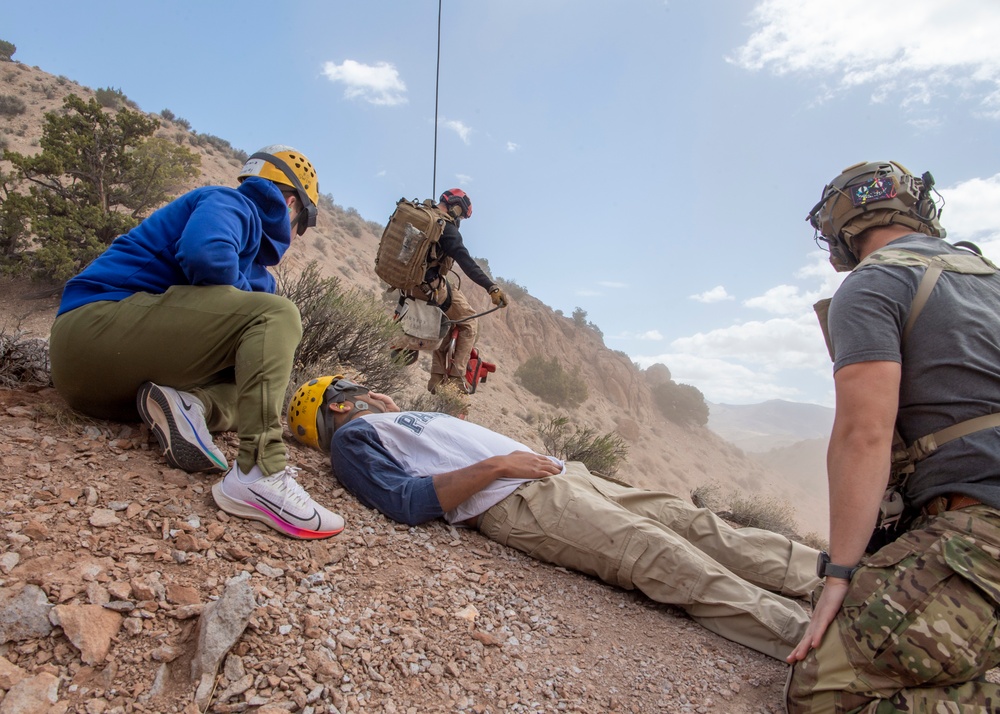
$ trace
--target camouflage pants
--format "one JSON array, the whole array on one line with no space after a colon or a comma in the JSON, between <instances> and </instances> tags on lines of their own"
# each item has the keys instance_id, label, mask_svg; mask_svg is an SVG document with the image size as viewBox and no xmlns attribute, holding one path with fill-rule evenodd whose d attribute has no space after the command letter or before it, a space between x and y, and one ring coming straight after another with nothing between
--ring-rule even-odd
<instances>
[{"instance_id":1,"label":"camouflage pants","mask_svg":"<svg viewBox=\"0 0 1000 714\"><path fill-rule=\"evenodd\" d=\"M987 682L983 674L1000 663L1000 623L997 611L1000 601L1000 511L981 505L918 520L911 530L867 559L852 581L842 609L819 646L791 671L786 699L788 713L815 712L881 714L889 712L1000 712L1000 686Z\"/></svg>"}]
</instances>

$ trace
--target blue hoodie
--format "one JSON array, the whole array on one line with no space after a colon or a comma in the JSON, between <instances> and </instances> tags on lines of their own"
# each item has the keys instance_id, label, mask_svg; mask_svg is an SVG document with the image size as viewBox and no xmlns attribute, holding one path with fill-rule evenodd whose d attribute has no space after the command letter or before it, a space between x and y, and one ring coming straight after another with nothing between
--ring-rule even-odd
<instances>
[{"instance_id":1,"label":"blue hoodie","mask_svg":"<svg viewBox=\"0 0 1000 714\"><path fill-rule=\"evenodd\" d=\"M280 190L273 182L257 177L249 177L236 189L214 186L195 189L157 210L130 232L116 238L108 249L65 285L58 315L94 301L119 301L139 292L162 294L173 285L230 285L245 291L274 292L276 285L266 266L276 266L291 244L291 232L286 203Z\"/></svg>"}]
</instances>

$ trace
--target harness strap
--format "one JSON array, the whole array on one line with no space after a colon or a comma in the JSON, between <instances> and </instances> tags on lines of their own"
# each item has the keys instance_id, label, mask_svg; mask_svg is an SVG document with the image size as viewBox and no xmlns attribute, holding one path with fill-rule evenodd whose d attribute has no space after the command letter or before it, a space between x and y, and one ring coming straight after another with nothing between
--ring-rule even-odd
<instances>
[{"instance_id":1,"label":"harness strap","mask_svg":"<svg viewBox=\"0 0 1000 714\"><path fill-rule=\"evenodd\" d=\"M916 461L920 461L928 456L941 446L951 441L985 429L1000 427L1000 413L992 413L967 420L951 426L937 432L918 439L907 448L907 453Z\"/></svg>"},{"instance_id":2,"label":"harness strap","mask_svg":"<svg viewBox=\"0 0 1000 714\"><path fill-rule=\"evenodd\" d=\"M943 266L939 263L931 263L927 268L919 284L913 299L909 316L902 333L902 341L906 340L917 318L926 304L935 286L943 271Z\"/></svg>"}]
</instances>

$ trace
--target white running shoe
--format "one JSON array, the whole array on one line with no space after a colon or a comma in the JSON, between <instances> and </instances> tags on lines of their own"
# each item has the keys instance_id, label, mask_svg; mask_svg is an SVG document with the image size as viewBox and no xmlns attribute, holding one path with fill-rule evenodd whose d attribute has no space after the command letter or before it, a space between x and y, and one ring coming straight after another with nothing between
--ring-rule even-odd
<instances>
[{"instance_id":1,"label":"white running shoe","mask_svg":"<svg viewBox=\"0 0 1000 714\"><path fill-rule=\"evenodd\" d=\"M290 466L271 476L265 476L256 464L247 475L242 472L238 464L234 464L223 480L213 486L212 491L215 502L225 512L244 518L260 521L289 536L302 539L318 539L336 535L344 529L344 519L315 502L297 482L295 478L298 469Z\"/></svg>"},{"instance_id":2,"label":"white running shoe","mask_svg":"<svg viewBox=\"0 0 1000 714\"><path fill-rule=\"evenodd\" d=\"M206 471L220 473L228 469L228 459L215 445L205 422L203 403L191 394L155 384L147 381L138 390L136 402L139 413L156 437L168 462L173 466L189 472Z\"/></svg>"}]
</instances>

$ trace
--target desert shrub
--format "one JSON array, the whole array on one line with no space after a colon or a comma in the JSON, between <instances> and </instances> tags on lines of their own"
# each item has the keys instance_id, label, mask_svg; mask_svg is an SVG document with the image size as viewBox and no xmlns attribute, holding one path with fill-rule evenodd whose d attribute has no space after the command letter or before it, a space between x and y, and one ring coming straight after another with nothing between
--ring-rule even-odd
<instances>
[{"instance_id":1,"label":"desert shrub","mask_svg":"<svg viewBox=\"0 0 1000 714\"><path fill-rule=\"evenodd\" d=\"M577 426L571 430L568 417L556 417L537 429L548 453L566 461L581 461L591 472L607 477L613 477L628 455L629 447L621 436L614 431L600 436L591 428Z\"/></svg>"},{"instance_id":2,"label":"desert shrub","mask_svg":"<svg viewBox=\"0 0 1000 714\"><path fill-rule=\"evenodd\" d=\"M127 106L135 107L135 103L128 99L120 88L114 88L108 87L106 88L98 88L95 92L95 99L103 108L118 109Z\"/></svg>"},{"instance_id":3,"label":"desert shrub","mask_svg":"<svg viewBox=\"0 0 1000 714\"><path fill-rule=\"evenodd\" d=\"M447 383L438 387L433 395L425 391L413 399L402 398L396 402L403 411L438 412L448 414L452 416L461 417L467 414L469 405L469 399L468 395L461 393L455 385Z\"/></svg>"},{"instance_id":4,"label":"desert shrub","mask_svg":"<svg viewBox=\"0 0 1000 714\"><path fill-rule=\"evenodd\" d=\"M19 328L12 333L0 331L0 386L11 388L22 386L51 386L48 344L44 339L26 336Z\"/></svg>"},{"instance_id":5,"label":"desert shrub","mask_svg":"<svg viewBox=\"0 0 1000 714\"><path fill-rule=\"evenodd\" d=\"M692 502L699 508L706 508L717 513L723 510L723 498L719 485L715 483L699 485L690 492Z\"/></svg>"},{"instance_id":6,"label":"desert shrub","mask_svg":"<svg viewBox=\"0 0 1000 714\"><path fill-rule=\"evenodd\" d=\"M14 95L0 95L0 115L7 116L15 116L26 112L26 104L21 98Z\"/></svg>"},{"instance_id":7,"label":"desert shrub","mask_svg":"<svg viewBox=\"0 0 1000 714\"><path fill-rule=\"evenodd\" d=\"M681 425L693 424L703 426L708 423L709 410L702 393L695 386L677 383L670 381L654 386L651 391L654 403L664 416L671 421Z\"/></svg>"},{"instance_id":8,"label":"desert shrub","mask_svg":"<svg viewBox=\"0 0 1000 714\"><path fill-rule=\"evenodd\" d=\"M173 121L178 125L187 130L191 130L191 125L190 121L184 118L177 116Z\"/></svg>"},{"instance_id":9,"label":"desert shrub","mask_svg":"<svg viewBox=\"0 0 1000 714\"><path fill-rule=\"evenodd\" d=\"M317 262L313 261L296 277L281 269L277 269L278 293L297 303L302 319L303 337L296 352L295 365L297 376L293 380L296 384L347 366L375 391L393 393L405 384L404 366L393 360L390 348L399 334L399 327L376 300L366 293L357 290L341 291L339 278L321 278Z\"/></svg>"},{"instance_id":10,"label":"desert shrub","mask_svg":"<svg viewBox=\"0 0 1000 714\"><path fill-rule=\"evenodd\" d=\"M759 528L772 531L786 535L794 534L797 530L794 519L794 509L785 499L775 496L769 496L759 493L751 493L735 492L729 496L729 519L741 526Z\"/></svg>"},{"instance_id":11,"label":"desert shrub","mask_svg":"<svg viewBox=\"0 0 1000 714\"><path fill-rule=\"evenodd\" d=\"M792 505L782 497L766 495L760 492L748 493L733 489L724 494L718 483L702 484L691 491L691 500L697 507L709 509L730 522L742 527L750 527L773 531L816 547L809 539L821 544L823 540L816 534L810 534L804 538L798 535Z\"/></svg>"},{"instance_id":12,"label":"desert shrub","mask_svg":"<svg viewBox=\"0 0 1000 714\"><path fill-rule=\"evenodd\" d=\"M514 375L521 385L545 401L558 407L576 407L588 398L586 383L577 376L565 370L556 358L548 359L535 355L518 367Z\"/></svg>"},{"instance_id":13,"label":"desert shrub","mask_svg":"<svg viewBox=\"0 0 1000 714\"><path fill-rule=\"evenodd\" d=\"M0 61L12 61L12 57L16 51L16 47L13 43L4 40L0 40Z\"/></svg>"},{"instance_id":14,"label":"desert shrub","mask_svg":"<svg viewBox=\"0 0 1000 714\"><path fill-rule=\"evenodd\" d=\"M495 280L497 284L501 287L507 296L514 300L521 298L529 294L527 288L512 280L506 279L498 276Z\"/></svg>"},{"instance_id":15,"label":"desert shrub","mask_svg":"<svg viewBox=\"0 0 1000 714\"><path fill-rule=\"evenodd\" d=\"M804 544L817 550L825 551L829 551L829 544L826 538L815 532L810 532L798 539L798 540Z\"/></svg>"},{"instance_id":16,"label":"desert shrub","mask_svg":"<svg viewBox=\"0 0 1000 714\"><path fill-rule=\"evenodd\" d=\"M355 238L360 238L363 234L363 226L364 222L358 219L346 220L343 225L346 232Z\"/></svg>"},{"instance_id":17,"label":"desert shrub","mask_svg":"<svg viewBox=\"0 0 1000 714\"><path fill-rule=\"evenodd\" d=\"M593 330L603 338L603 331L594 323L586 319L588 314L586 311L579 307L576 307L572 314L572 318L575 324L579 327L588 327Z\"/></svg>"},{"instance_id":18,"label":"desert shrub","mask_svg":"<svg viewBox=\"0 0 1000 714\"><path fill-rule=\"evenodd\" d=\"M176 115L170 110L165 108L165 109L161 110L160 115L162 118L168 121L173 121L176 119Z\"/></svg>"}]
</instances>

